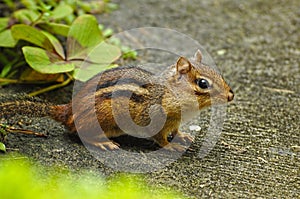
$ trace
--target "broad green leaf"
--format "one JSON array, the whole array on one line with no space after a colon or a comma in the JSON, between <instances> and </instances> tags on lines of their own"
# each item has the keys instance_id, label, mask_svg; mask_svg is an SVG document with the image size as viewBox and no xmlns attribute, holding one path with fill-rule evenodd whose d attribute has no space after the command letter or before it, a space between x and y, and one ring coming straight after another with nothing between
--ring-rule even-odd
<instances>
[{"instance_id":1,"label":"broad green leaf","mask_svg":"<svg viewBox=\"0 0 300 199\"><path fill-rule=\"evenodd\" d=\"M51 34L45 31L42 31L42 33L46 35L46 36L49 40L53 46L55 50L56 53L61 56L62 59L65 59L65 55L64 50L61 44L58 39Z\"/></svg>"},{"instance_id":2,"label":"broad green leaf","mask_svg":"<svg viewBox=\"0 0 300 199\"><path fill-rule=\"evenodd\" d=\"M86 81L100 72L101 72L109 68L111 68L117 66L111 63L113 62L121 56L121 52L119 48L115 46L106 43L106 42L102 42L94 48L88 55L86 58L86 61L76 63L76 68L73 75L75 79L77 79L81 81Z\"/></svg>"},{"instance_id":3,"label":"broad green leaf","mask_svg":"<svg viewBox=\"0 0 300 199\"><path fill-rule=\"evenodd\" d=\"M0 143L0 151L5 152L6 152L6 147L1 141Z\"/></svg>"},{"instance_id":4,"label":"broad green leaf","mask_svg":"<svg viewBox=\"0 0 300 199\"><path fill-rule=\"evenodd\" d=\"M0 18L0 47L14 47L16 44L17 43L12 36L11 31L12 30L8 29L10 18Z\"/></svg>"},{"instance_id":5,"label":"broad green leaf","mask_svg":"<svg viewBox=\"0 0 300 199\"><path fill-rule=\"evenodd\" d=\"M68 52L67 55L68 59L79 58L84 58L85 53L84 55L83 51L87 49L95 46L100 43L103 39L101 33L101 32L98 27L98 23L96 18L94 16L90 15L82 15L77 18L73 23L70 28L70 29L67 42L67 48Z\"/></svg>"},{"instance_id":6,"label":"broad green leaf","mask_svg":"<svg viewBox=\"0 0 300 199\"><path fill-rule=\"evenodd\" d=\"M75 67L73 63L67 62L61 59L58 55L45 50L37 47L31 47L27 46L22 48L23 53L28 64L35 70L41 73L51 74L68 72L74 70Z\"/></svg>"},{"instance_id":7,"label":"broad green leaf","mask_svg":"<svg viewBox=\"0 0 300 199\"><path fill-rule=\"evenodd\" d=\"M13 37L10 29L6 29L8 30L5 30L1 32L0 33L0 47L13 47L15 46L17 42L16 41Z\"/></svg>"},{"instance_id":8,"label":"broad green leaf","mask_svg":"<svg viewBox=\"0 0 300 199\"><path fill-rule=\"evenodd\" d=\"M24 5L29 9L36 10L37 8L37 3L36 2L38 1L34 0L21 0L22 4Z\"/></svg>"},{"instance_id":9,"label":"broad green leaf","mask_svg":"<svg viewBox=\"0 0 300 199\"><path fill-rule=\"evenodd\" d=\"M38 81L55 82L63 82L64 80L64 75L60 73L61 74L43 74L36 71L31 68L26 68L22 73L20 77L20 80L25 81Z\"/></svg>"},{"instance_id":10,"label":"broad green leaf","mask_svg":"<svg viewBox=\"0 0 300 199\"><path fill-rule=\"evenodd\" d=\"M20 9L13 13L14 18L15 18L20 22L25 24L29 24L38 19L39 17L39 13L33 10L25 9Z\"/></svg>"},{"instance_id":11,"label":"broad green leaf","mask_svg":"<svg viewBox=\"0 0 300 199\"><path fill-rule=\"evenodd\" d=\"M100 64L88 64L85 62L80 68L76 68L74 71L73 76L76 80L81 80L79 81L85 82L90 79L97 74L108 69L115 67L117 67L117 65L113 64L112 65Z\"/></svg>"},{"instance_id":12,"label":"broad green leaf","mask_svg":"<svg viewBox=\"0 0 300 199\"><path fill-rule=\"evenodd\" d=\"M50 51L54 51L54 48L47 36L40 31L30 26L22 24L19 24L12 26L11 30L12 32L12 36L17 40L24 40L34 44L45 49Z\"/></svg>"},{"instance_id":13,"label":"broad green leaf","mask_svg":"<svg viewBox=\"0 0 300 199\"><path fill-rule=\"evenodd\" d=\"M61 35L67 37L68 35L68 34L70 27L68 25L55 23L39 23L37 26L53 34L56 34Z\"/></svg>"},{"instance_id":14,"label":"broad green leaf","mask_svg":"<svg viewBox=\"0 0 300 199\"><path fill-rule=\"evenodd\" d=\"M91 62L100 64L104 64L108 65L117 60L121 55L121 50L117 46L109 44L103 41L103 42L100 43L92 49L91 50L88 55L86 59L87 60Z\"/></svg>"},{"instance_id":15,"label":"broad green leaf","mask_svg":"<svg viewBox=\"0 0 300 199\"><path fill-rule=\"evenodd\" d=\"M0 32L8 27L8 24L10 19L8 18L0 18Z\"/></svg>"},{"instance_id":16,"label":"broad green leaf","mask_svg":"<svg viewBox=\"0 0 300 199\"><path fill-rule=\"evenodd\" d=\"M51 13L51 18L55 20L62 19L73 13L73 8L70 6L66 4L65 5L61 4L56 7L55 8Z\"/></svg>"}]
</instances>

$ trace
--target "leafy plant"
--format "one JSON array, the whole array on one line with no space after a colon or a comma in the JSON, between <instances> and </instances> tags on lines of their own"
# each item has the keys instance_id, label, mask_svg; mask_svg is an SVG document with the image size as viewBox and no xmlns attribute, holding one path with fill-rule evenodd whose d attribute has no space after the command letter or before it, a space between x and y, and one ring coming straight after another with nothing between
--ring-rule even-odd
<instances>
[{"instance_id":1,"label":"leafy plant","mask_svg":"<svg viewBox=\"0 0 300 199\"><path fill-rule=\"evenodd\" d=\"M124 199L157 198L163 199L180 198L184 198L181 194L170 191L165 191L160 188L148 185L139 178L132 175L121 175L105 179L94 173L81 172L72 173L67 170L63 170L59 168L51 169L35 165L35 166L24 160L24 157L17 157L15 160L12 158L8 160L1 160L0 167L0 188L1 198L16 198L31 199L33 198L46 199L50 198L57 199L63 198L67 199L86 198L93 199L99 198L103 199L120 198Z\"/></svg>"},{"instance_id":2,"label":"leafy plant","mask_svg":"<svg viewBox=\"0 0 300 199\"><path fill-rule=\"evenodd\" d=\"M6 147L4 143L3 143L7 134L6 130L4 129L6 128L1 127L4 125L0 125L0 152L6 152Z\"/></svg>"},{"instance_id":3,"label":"leafy plant","mask_svg":"<svg viewBox=\"0 0 300 199\"><path fill-rule=\"evenodd\" d=\"M43 83L56 82L56 84L36 92L30 94L35 95L66 85L75 79L81 81L85 81L100 72L117 65L111 64L120 57L122 48L124 53L124 58L135 58L136 56L130 49L112 44L107 38L112 35L112 29L104 29L102 25L99 25L95 17L86 13L98 13L115 9L115 4L111 4L107 1L93 1L88 3L80 1L63 0L65 1L50 0L45 2L40 0L22 0L21 3L15 5L12 0L5 0L7 6L14 10L10 16L0 18L0 59L0 83L4 84L13 83ZM18 75L18 79L12 78ZM30 67L24 69L28 64Z\"/></svg>"}]
</instances>

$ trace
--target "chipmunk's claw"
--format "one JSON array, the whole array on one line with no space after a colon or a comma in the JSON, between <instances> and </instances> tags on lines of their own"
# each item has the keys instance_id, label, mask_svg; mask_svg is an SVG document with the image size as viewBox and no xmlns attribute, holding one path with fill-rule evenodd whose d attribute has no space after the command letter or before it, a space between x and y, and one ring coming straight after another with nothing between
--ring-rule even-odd
<instances>
[{"instance_id":1,"label":"chipmunk's claw","mask_svg":"<svg viewBox=\"0 0 300 199\"><path fill-rule=\"evenodd\" d=\"M177 134L177 135L174 139L175 142L184 143L192 143L194 140L194 138L190 135L186 133L181 133L183 132Z\"/></svg>"},{"instance_id":2,"label":"chipmunk's claw","mask_svg":"<svg viewBox=\"0 0 300 199\"><path fill-rule=\"evenodd\" d=\"M94 144L94 146L104 151L113 150L118 150L120 146L118 143L111 141L107 141L103 142L99 142Z\"/></svg>"},{"instance_id":3,"label":"chipmunk's claw","mask_svg":"<svg viewBox=\"0 0 300 199\"><path fill-rule=\"evenodd\" d=\"M184 146L177 143L169 143L169 144L163 147L163 149L170 151L172 151L183 152L187 150L188 149Z\"/></svg>"}]
</instances>

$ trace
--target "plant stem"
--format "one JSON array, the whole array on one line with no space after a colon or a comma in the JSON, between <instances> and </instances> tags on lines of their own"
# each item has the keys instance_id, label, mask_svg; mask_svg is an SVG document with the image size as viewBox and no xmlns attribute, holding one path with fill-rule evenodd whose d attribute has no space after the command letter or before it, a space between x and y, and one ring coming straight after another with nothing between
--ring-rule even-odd
<instances>
[{"instance_id":1,"label":"plant stem","mask_svg":"<svg viewBox=\"0 0 300 199\"><path fill-rule=\"evenodd\" d=\"M0 84L1 82L6 83L18 83L21 81L14 79L0 78Z\"/></svg>"},{"instance_id":2,"label":"plant stem","mask_svg":"<svg viewBox=\"0 0 300 199\"><path fill-rule=\"evenodd\" d=\"M41 20L44 15L44 13L42 12L37 19L30 24L33 28L39 21L40 20Z\"/></svg>"},{"instance_id":3,"label":"plant stem","mask_svg":"<svg viewBox=\"0 0 300 199\"><path fill-rule=\"evenodd\" d=\"M69 77L68 79L63 82L62 83L53 85L42 89L34 92L29 93L28 95L30 96L34 96L50 91L58 88L63 87L69 84L72 80L73 79Z\"/></svg>"},{"instance_id":4,"label":"plant stem","mask_svg":"<svg viewBox=\"0 0 300 199\"><path fill-rule=\"evenodd\" d=\"M50 83L53 81L26 81L15 79L4 78L0 78L0 84L3 83L18 84L41 84Z\"/></svg>"}]
</instances>

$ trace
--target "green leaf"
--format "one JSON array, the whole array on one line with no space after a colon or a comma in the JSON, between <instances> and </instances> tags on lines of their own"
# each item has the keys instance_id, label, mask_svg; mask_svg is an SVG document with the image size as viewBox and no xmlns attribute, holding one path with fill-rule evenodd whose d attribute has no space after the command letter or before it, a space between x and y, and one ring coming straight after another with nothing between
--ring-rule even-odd
<instances>
[{"instance_id":1,"label":"green leaf","mask_svg":"<svg viewBox=\"0 0 300 199\"><path fill-rule=\"evenodd\" d=\"M37 9L37 5L36 2L38 1L34 0L21 0L22 4L29 9L36 10Z\"/></svg>"},{"instance_id":2,"label":"green leaf","mask_svg":"<svg viewBox=\"0 0 300 199\"><path fill-rule=\"evenodd\" d=\"M65 5L61 4L56 7L55 8L51 13L51 18L54 20L62 19L73 13L73 8L70 6L66 4Z\"/></svg>"},{"instance_id":3,"label":"green leaf","mask_svg":"<svg viewBox=\"0 0 300 199\"><path fill-rule=\"evenodd\" d=\"M47 36L40 31L30 26L22 24L18 24L13 26L12 26L11 30L12 32L12 36L17 40L24 40L34 44L50 51L54 51L54 48Z\"/></svg>"},{"instance_id":4,"label":"green leaf","mask_svg":"<svg viewBox=\"0 0 300 199\"><path fill-rule=\"evenodd\" d=\"M7 18L0 18L0 33L3 29L4 30L8 27L9 21L11 19Z\"/></svg>"},{"instance_id":5,"label":"green leaf","mask_svg":"<svg viewBox=\"0 0 300 199\"><path fill-rule=\"evenodd\" d=\"M0 151L5 152L6 152L6 147L1 141L0 143Z\"/></svg>"},{"instance_id":6,"label":"green leaf","mask_svg":"<svg viewBox=\"0 0 300 199\"><path fill-rule=\"evenodd\" d=\"M103 31L103 35L106 39L107 38L113 35L113 30L110 28L106 29Z\"/></svg>"},{"instance_id":7,"label":"green leaf","mask_svg":"<svg viewBox=\"0 0 300 199\"><path fill-rule=\"evenodd\" d=\"M103 41L103 42L100 43L90 51L86 59L87 60L91 62L100 64L104 64L108 65L117 60L121 55L121 50L117 46L109 44L108 43Z\"/></svg>"},{"instance_id":8,"label":"green leaf","mask_svg":"<svg viewBox=\"0 0 300 199\"><path fill-rule=\"evenodd\" d=\"M29 81L34 82L32 81L39 82L37 81L52 82L63 82L64 80L64 75L60 73L58 74L43 74L36 71L29 67L24 70L19 78L20 80L25 81Z\"/></svg>"},{"instance_id":9,"label":"green leaf","mask_svg":"<svg viewBox=\"0 0 300 199\"><path fill-rule=\"evenodd\" d=\"M56 34L61 35L67 37L68 35L68 31L69 33L70 26L64 24L52 23L40 23L38 24L37 25L37 26L53 34Z\"/></svg>"},{"instance_id":10,"label":"green leaf","mask_svg":"<svg viewBox=\"0 0 300 199\"><path fill-rule=\"evenodd\" d=\"M36 20L38 19L40 14L37 12L33 10L25 9L20 9L13 13L14 18L15 18L20 22L26 24L30 24Z\"/></svg>"},{"instance_id":11,"label":"green leaf","mask_svg":"<svg viewBox=\"0 0 300 199\"><path fill-rule=\"evenodd\" d=\"M27 46L22 48L25 58L28 64L35 70L41 73L51 74L69 72L69 71L73 71L75 67L73 63L68 62L64 61L61 57L54 53L41 49L42 48L32 47Z\"/></svg>"},{"instance_id":12,"label":"green leaf","mask_svg":"<svg viewBox=\"0 0 300 199\"><path fill-rule=\"evenodd\" d=\"M102 42L96 46L88 55L86 58L86 61L82 62L77 62L76 64L76 68L73 75L75 79L77 79L81 81L86 81L100 72L104 71L105 70L117 66L113 64L112 64L115 60L119 58L121 54L121 52L119 48L113 45L107 44L106 42Z\"/></svg>"},{"instance_id":13,"label":"green leaf","mask_svg":"<svg viewBox=\"0 0 300 199\"><path fill-rule=\"evenodd\" d=\"M52 8L52 6L47 4L42 1L38 1L38 8L37 6L38 10L41 10L41 12L47 15L48 15Z\"/></svg>"},{"instance_id":14,"label":"green leaf","mask_svg":"<svg viewBox=\"0 0 300 199\"><path fill-rule=\"evenodd\" d=\"M13 0L3 0L3 1L6 5L7 6L12 10L14 10L16 6L15 4L17 3L13 2Z\"/></svg>"},{"instance_id":15,"label":"green leaf","mask_svg":"<svg viewBox=\"0 0 300 199\"><path fill-rule=\"evenodd\" d=\"M13 37L10 29L6 29L8 30L5 30L1 32L0 33L0 46L3 47L13 47L15 46L17 42Z\"/></svg>"},{"instance_id":16,"label":"green leaf","mask_svg":"<svg viewBox=\"0 0 300 199\"><path fill-rule=\"evenodd\" d=\"M101 32L98 27L98 24L97 20L94 16L90 15L82 15L77 18L73 23L70 28L70 29L67 42L67 47L68 51L67 55L68 59L76 58L80 58L84 59L87 54L86 49L93 47L100 43L103 39L101 33Z\"/></svg>"},{"instance_id":17,"label":"green leaf","mask_svg":"<svg viewBox=\"0 0 300 199\"><path fill-rule=\"evenodd\" d=\"M134 50L127 46L121 46L121 50L123 54L122 57L125 59L136 59L137 57L137 51Z\"/></svg>"},{"instance_id":18,"label":"green leaf","mask_svg":"<svg viewBox=\"0 0 300 199\"><path fill-rule=\"evenodd\" d=\"M55 50L56 53L61 56L62 59L66 59L65 58L64 50L59 40L51 34L47 32L43 31L42 32L49 40L53 46Z\"/></svg>"},{"instance_id":19,"label":"green leaf","mask_svg":"<svg viewBox=\"0 0 300 199\"><path fill-rule=\"evenodd\" d=\"M73 76L74 78L83 82L85 82L90 79L97 74L108 69L113 68L119 66L115 64L110 65L104 64L91 64L83 63L80 68L76 68L74 71Z\"/></svg>"},{"instance_id":20,"label":"green leaf","mask_svg":"<svg viewBox=\"0 0 300 199\"><path fill-rule=\"evenodd\" d=\"M0 74L0 77L3 78L7 76L11 70L13 65L17 62L16 61L12 61L8 63L3 67L3 68Z\"/></svg>"},{"instance_id":21,"label":"green leaf","mask_svg":"<svg viewBox=\"0 0 300 199\"><path fill-rule=\"evenodd\" d=\"M10 18L0 18L0 47L14 47L16 44L17 43L12 36L11 31L9 28L8 30Z\"/></svg>"}]
</instances>

